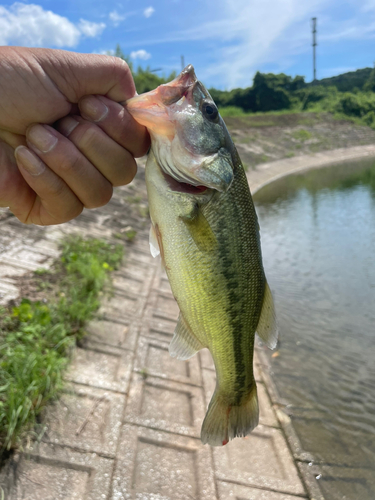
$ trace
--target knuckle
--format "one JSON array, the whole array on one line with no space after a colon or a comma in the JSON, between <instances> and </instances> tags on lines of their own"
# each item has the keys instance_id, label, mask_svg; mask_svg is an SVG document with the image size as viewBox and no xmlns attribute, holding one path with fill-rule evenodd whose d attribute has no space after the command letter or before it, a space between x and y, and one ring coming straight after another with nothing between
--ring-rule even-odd
<instances>
[{"instance_id":1,"label":"knuckle","mask_svg":"<svg viewBox=\"0 0 375 500\"><path fill-rule=\"evenodd\" d=\"M77 171L81 165L81 158L77 155L70 155L66 154L66 156L63 156L60 163L59 168L60 171L65 174L68 173L68 174L74 171Z\"/></svg>"}]
</instances>

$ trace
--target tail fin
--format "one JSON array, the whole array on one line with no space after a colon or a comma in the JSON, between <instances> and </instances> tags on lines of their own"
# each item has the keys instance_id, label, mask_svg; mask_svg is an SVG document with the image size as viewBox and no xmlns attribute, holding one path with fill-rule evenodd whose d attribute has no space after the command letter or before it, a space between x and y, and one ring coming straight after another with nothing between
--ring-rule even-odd
<instances>
[{"instance_id":1,"label":"tail fin","mask_svg":"<svg viewBox=\"0 0 375 500\"><path fill-rule=\"evenodd\" d=\"M201 440L203 444L208 444L212 446L221 446L226 444L235 437L247 436L258 424L259 420L259 412L256 386L254 382L254 387L251 392L248 399L240 406L233 406L229 405L221 398L217 389L215 390L202 426L201 435Z\"/></svg>"}]
</instances>

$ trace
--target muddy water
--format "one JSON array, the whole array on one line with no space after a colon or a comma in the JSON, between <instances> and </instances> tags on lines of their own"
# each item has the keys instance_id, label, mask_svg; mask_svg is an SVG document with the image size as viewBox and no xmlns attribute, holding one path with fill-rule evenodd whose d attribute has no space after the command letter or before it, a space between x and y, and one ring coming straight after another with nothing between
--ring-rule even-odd
<instances>
[{"instance_id":1,"label":"muddy water","mask_svg":"<svg viewBox=\"0 0 375 500\"><path fill-rule=\"evenodd\" d=\"M361 165L338 166L301 176L287 178L260 191L255 198L261 229L261 237L264 261L269 283L274 293L281 332L281 341L278 357L270 358L275 380L282 397L289 402L288 411L305 450L311 452L322 465L321 487L327 500L375 500L375 166Z\"/></svg>"}]
</instances>

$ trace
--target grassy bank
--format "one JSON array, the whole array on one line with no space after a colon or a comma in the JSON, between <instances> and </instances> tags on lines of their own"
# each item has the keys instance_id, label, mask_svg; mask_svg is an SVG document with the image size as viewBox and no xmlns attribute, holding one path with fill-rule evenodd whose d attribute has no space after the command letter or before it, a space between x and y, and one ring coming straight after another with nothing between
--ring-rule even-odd
<instances>
[{"instance_id":1,"label":"grassy bank","mask_svg":"<svg viewBox=\"0 0 375 500\"><path fill-rule=\"evenodd\" d=\"M119 266L123 254L122 245L111 245L96 239L83 240L79 237L71 237L62 243L61 248L62 252L61 257L49 271L41 271L33 276L33 288L37 296L38 290L48 294L48 300L38 300L22 299L16 306L0 309L0 456L17 445L24 436L33 429L39 415L48 401L56 397L63 386L63 374L67 366L71 349L83 335L86 322L92 318L99 305L100 296L112 270Z\"/></svg>"}]
</instances>

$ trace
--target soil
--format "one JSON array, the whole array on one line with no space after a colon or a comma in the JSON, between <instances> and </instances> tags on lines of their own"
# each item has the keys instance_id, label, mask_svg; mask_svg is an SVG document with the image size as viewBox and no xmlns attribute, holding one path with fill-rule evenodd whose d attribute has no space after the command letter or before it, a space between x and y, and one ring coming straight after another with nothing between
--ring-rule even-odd
<instances>
[{"instance_id":1,"label":"soil","mask_svg":"<svg viewBox=\"0 0 375 500\"><path fill-rule=\"evenodd\" d=\"M295 114L261 115L252 115L244 117L226 117L225 121L232 138L236 145L245 169L255 169L258 164L274 161L290 157L305 155L340 148L371 144L375 144L375 130L365 126L358 125L350 121L335 119L330 113L293 113Z\"/></svg>"}]
</instances>

